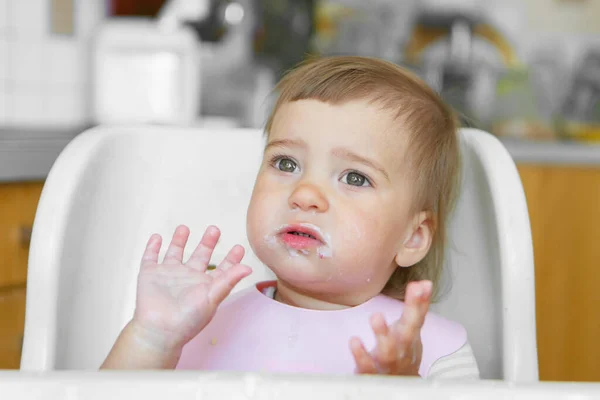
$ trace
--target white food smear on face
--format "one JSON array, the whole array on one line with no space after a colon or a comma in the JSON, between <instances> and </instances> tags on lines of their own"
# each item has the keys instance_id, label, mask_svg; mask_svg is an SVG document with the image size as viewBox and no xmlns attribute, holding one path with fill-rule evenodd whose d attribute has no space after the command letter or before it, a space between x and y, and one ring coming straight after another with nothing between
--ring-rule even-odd
<instances>
[{"instance_id":1,"label":"white food smear on face","mask_svg":"<svg viewBox=\"0 0 600 400\"><path fill-rule=\"evenodd\" d=\"M264 237L264 241L267 243L268 247L272 247L276 245L277 244L277 240L275 236L271 235L265 235Z\"/></svg>"},{"instance_id":2,"label":"white food smear on face","mask_svg":"<svg viewBox=\"0 0 600 400\"><path fill-rule=\"evenodd\" d=\"M292 257L296 257L300 256L299 251L295 249L291 248L287 248L288 252L291 258Z\"/></svg>"},{"instance_id":3,"label":"white food smear on face","mask_svg":"<svg viewBox=\"0 0 600 400\"><path fill-rule=\"evenodd\" d=\"M320 258L332 258L333 254L333 251L331 243L331 235L328 233L324 233L317 225L310 224L304 223L306 224L300 224L300 226L313 230L318 233L325 243L317 248L317 253Z\"/></svg>"},{"instance_id":4,"label":"white food smear on face","mask_svg":"<svg viewBox=\"0 0 600 400\"><path fill-rule=\"evenodd\" d=\"M322 246L317 249L319 257L322 258L332 258L333 256L333 252L331 248L330 247L326 247Z\"/></svg>"}]
</instances>

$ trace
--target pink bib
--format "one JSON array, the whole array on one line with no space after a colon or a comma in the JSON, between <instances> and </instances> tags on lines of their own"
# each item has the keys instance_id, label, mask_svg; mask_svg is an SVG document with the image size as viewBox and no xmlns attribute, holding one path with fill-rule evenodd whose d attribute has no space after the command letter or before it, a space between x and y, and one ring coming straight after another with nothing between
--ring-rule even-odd
<instances>
[{"instance_id":1,"label":"pink bib","mask_svg":"<svg viewBox=\"0 0 600 400\"><path fill-rule=\"evenodd\" d=\"M383 295L379 295L358 306L342 310L326 311L311 310L289 306L271 299L262 293L263 288L276 284L274 282L263 282L232 295L222 303L212 321L184 347L177 369L218 370L252 372L341 374L354 374L355 363L348 345L352 336L360 337L368 350L374 348L376 343L369 321L372 314L381 311L389 324L399 319L404 306L402 302ZM421 334L423 353L419 374L425 378L436 360L456 352L467 342L466 330L458 323L445 319L433 313L428 313Z\"/></svg>"}]
</instances>

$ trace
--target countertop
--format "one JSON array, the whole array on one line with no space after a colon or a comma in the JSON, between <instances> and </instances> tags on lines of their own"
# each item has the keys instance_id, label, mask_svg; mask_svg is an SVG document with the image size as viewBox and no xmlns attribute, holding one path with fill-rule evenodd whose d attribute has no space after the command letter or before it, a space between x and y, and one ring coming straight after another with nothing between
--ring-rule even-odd
<instances>
[{"instance_id":1,"label":"countertop","mask_svg":"<svg viewBox=\"0 0 600 400\"><path fill-rule=\"evenodd\" d=\"M0 128L0 181L23 181L44 180L57 157L64 148L75 136L84 131L88 127L77 127L79 128L59 129L22 129Z\"/></svg>"},{"instance_id":2,"label":"countertop","mask_svg":"<svg viewBox=\"0 0 600 400\"><path fill-rule=\"evenodd\" d=\"M562 165L579 166L600 167L600 143L590 144L586 144L578 142L556 141L528 141L517 139L501 139L502 142L516 163L527 164Z\"/></svg>"},{"instance_id":3,"label":"countertop","mask_svg":"<svg viewBox=\"0 0 600 400\"><path fill-rule=\"evenodd\" d=\"M89 127L80 127L67 129L20 129L0 128L0 181L44 180L52 165L65 146L78 134ZM517 139L503 139L502 141L516 163L527 164L564 165L587 167L600 167L600 144L587 144L571 142L549 141L545 142L537 141L525 141Z\"/></svg>"}]
</instances>

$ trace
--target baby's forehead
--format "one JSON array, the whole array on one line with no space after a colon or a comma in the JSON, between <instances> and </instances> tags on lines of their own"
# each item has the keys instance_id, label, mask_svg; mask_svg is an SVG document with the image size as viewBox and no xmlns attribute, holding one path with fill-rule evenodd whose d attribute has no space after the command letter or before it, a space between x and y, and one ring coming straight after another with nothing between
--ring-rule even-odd
<instances>
[{"instance_id":1,"label":"baby's forehead","mask_svg":"<svg viewBox=\"0 0 600 400\"><path fill-rule=\"evenodd\" d=\"M267 134L289 134L297 130L304 128L318 131L326 136L342 132L370 138L377 136L391 140L402 140L397 136L403 132L403 121L397 110L392 110L379 103L366 99L355 99L338 103L324 102L314 99L303 99L282 104L274 113L272 118L271 131Z\"/></svg>"},{"instance_id":2,"label":"baby's forehead","mask_svg":"<svg viewBox=\"0 0 600 400\"><path fill-rule=\"evenodd\" d=\"M267 133L269 141L294 140L302 140L315 147L342 146L356 147L360 150L381 153L393 153L396 157L407 148L410 134L402 120L390 110L367 100L360 99L337 104L326 103L316 100L304 100L287 103L281 106L274 116L271 131Z\"/></svg>"}]
</instances>

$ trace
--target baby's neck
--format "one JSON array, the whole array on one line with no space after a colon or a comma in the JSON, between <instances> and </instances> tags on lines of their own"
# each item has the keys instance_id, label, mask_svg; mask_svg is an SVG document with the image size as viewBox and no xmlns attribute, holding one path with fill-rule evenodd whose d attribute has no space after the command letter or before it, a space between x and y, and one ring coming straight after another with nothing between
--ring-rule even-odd
<instances>
[{"instance_id":1,"label":"baby's neck","mask_svg":"<svg viewBox=\"0 0 600 400\"><path fill-rule=\"evenodd\" d=\"M309 293L305 293L288 285L280 280L278 280L274 299L279 302L292 306L301 308L317 310L336 310L349 308L355 305L352 304L343 304L343 302L336 301L324 297L322 298Z\"/></svg>"}]
</instances>

